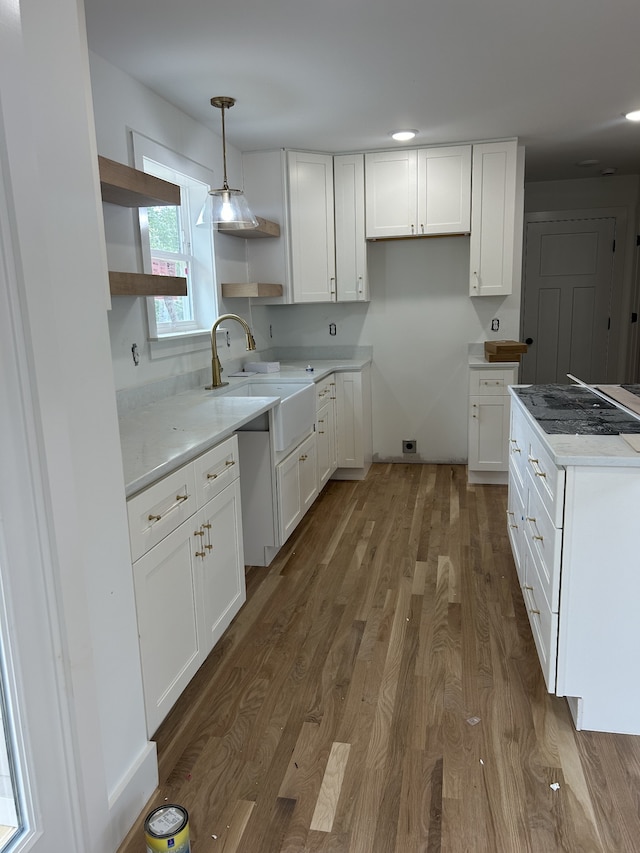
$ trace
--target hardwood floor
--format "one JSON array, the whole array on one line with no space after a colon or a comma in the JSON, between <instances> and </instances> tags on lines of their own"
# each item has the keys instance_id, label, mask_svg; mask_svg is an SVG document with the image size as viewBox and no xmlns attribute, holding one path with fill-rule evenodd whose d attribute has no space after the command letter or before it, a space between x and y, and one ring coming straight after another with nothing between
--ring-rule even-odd
<instances>
[{"instance_id":1,"label":"hardwood floor","mask_svg":"<svg viewBox=\"0 0 640 853\"><path fill-rule=\"evenodd\" d=\"M467 486L465 466L375 464L364 482L330 482L271 567L247 569L248 602L157 733L161 786L147 810L169 801L189 809L193 853L488 853L545 853L555 851L630 853L640 850L640 738L575 731L564 699L546 693L505 532L506 486ZM145 853L142 817L120 849L124 853Z\"/></svg>"}]
</instances>

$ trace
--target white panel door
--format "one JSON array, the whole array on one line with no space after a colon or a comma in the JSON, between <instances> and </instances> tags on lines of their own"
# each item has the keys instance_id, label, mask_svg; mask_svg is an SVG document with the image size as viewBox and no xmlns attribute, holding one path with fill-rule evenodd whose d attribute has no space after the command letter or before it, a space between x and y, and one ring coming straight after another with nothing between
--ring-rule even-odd
<instances>
[{"instance_id":1,"label":"white panel door","mask_svg":"<svg viewBox=\"0 0 640 853\"><path fill-rule=\"evenodd\" d=\"M614 261L615 217L559 221L529 222L526 231L525 281L523 299L523 336L530 346L522 362L522 383L566 383L568 372L589 383L607 381L610 307Z\"/></svg>"}]
</instances>

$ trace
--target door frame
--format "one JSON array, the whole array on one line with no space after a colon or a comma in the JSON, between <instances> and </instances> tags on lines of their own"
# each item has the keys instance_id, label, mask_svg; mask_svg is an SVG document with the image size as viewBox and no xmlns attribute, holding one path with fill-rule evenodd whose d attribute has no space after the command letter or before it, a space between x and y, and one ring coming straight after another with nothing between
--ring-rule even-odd
<instances>
[{"instance_id":1,"label":"door frame","mask_svg":"<svg viewBox=\"0 0 640 853\"><path fill-rule=\"evenodd\" d=\"M634 378L630 370L630 347L632 343L632 327L630 322L632 307L632 296L631 275L626 274L627 266L631 270L633 266L633 258L628 257L628 215L626 207L593 208L529 212L525 214L522 271L522 291L521 298L520 331L522 340L524 333L524 311L527 294L526 269L528 225L537 223L610 218L615 219L615 233L616 249L613 255L611 294L609 342L606 383L616 383L630 381Z\"/></svg>"}]
</instances>

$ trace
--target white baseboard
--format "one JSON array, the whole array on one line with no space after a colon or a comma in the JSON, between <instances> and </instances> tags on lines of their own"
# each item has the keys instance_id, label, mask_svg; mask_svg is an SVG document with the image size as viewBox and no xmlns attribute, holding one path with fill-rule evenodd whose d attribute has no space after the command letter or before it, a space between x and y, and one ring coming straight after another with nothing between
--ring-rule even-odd
<instances>
[{"instance_id":1,"label":"white baseboard","mask_svg":"<svg viewBox=\"0 0 640 853\"><path fill-rule=\"evenodd\" d=\"M116 788L109 796L109 820L118 844L123 840L153 795L158 785L158 769L156 744L152 742L147 742L144 748Z\"/></svg>"}]
</instances>

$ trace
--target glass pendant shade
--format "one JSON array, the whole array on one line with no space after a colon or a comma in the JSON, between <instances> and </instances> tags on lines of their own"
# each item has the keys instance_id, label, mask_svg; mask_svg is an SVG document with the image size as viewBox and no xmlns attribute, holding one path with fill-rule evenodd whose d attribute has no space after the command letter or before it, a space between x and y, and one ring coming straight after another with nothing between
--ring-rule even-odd
<instances>
[{"instance_id":1,"label":"glass pendant shade","mask_svg":"<svg viewBox=\"0 0 640 853\"><path fill-rule=\"evenodd\" d=\"M227 177L225 124L225 110L235 105L235 99L225 96L218 96L211 99L211 104L221 110L223 161L223 184L221 188L210 190L196 223L197 226L207 226L216 228L221 225L228 226L238 229L251 229L257 227L258 221L251 211L242 190L229 188Z\"/></svg>"},{"instance_id":2,"label":"glass pendant shade","mask_svg":"<svg viewBox=\"0 0 640 853\"><path fill-rule=\"evenodd\" d=\"M222 188L209 191L206 199L197 221L196 225L214 227L221 225L231 225L238 229L251 229L257 227L258 223L256 217L252 214L245 197L240 189Z\"/></svg>"}]
</instances>

